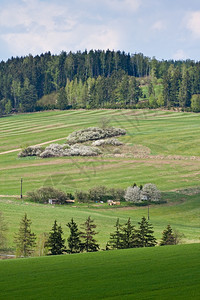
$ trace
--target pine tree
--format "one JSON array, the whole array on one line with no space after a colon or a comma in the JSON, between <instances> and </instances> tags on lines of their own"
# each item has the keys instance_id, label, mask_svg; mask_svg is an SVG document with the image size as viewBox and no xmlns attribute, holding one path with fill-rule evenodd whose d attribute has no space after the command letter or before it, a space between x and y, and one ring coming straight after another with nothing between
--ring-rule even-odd
<instances>
[{"instance_id":1,"label":"pine tree","mask_svg":"<svg viewBox=\"0 0 200 300\"><path fill-rule=\"evenodd\" d=\"M78 230L78 226L77 226L72 217L71 221L66 225L69 227L70 231L70 235L67 240L68 241L69 253L76 253L80 252L80 247L81 243L80 236L81 232Z\"/></svg>"},{"instance_id":2,"label":"pine tree","mask_svg":"<svg viewBox=\"0 0 200 300\"><path fill-rule=\"evenodd\" d=\"M119 222L119 218L118 218L115 225L115 232L110 234L110 239L108 243L109 246L111 246L111 249L121 249L122 247L122 242L121 238L122 239L121 226Z\"/></svg>"},{"instance_id":3,"label":"pine tree","mask_svg":"<svg viewBox=\"0 0 200 300\"><path fill-rule=\"evenodd\" d=\"M60 89L58 93L57 105L59 109L64 110L68 108L68 101L66 91L64 87Z\"/></svg>"},{"instance_id":4,"label":"pine tree","mask_svg":"<svg viewBox=\"0 0 200 300\"><path fill-rule=\"evenodd\" d=\"M170 225L168 225L166 229L163 232L163 234L161 242L160 241L160 246L169 245L175 245L176 243L176 239L173 233L172 229Z\"/></svg>"},{"instance_id":5,"label":"pine tree","mask_svg":"<svg viewBox=\"0 0 200 300\"><path fill-rule=\"evenodd\" d=\"M62 238L63 233L62 228L62 227L57 225L57 221L55 220L53 225L52 230L49 234L49 238L47 244L49 246L50 254L53 255L59 255L64 253L65 249L65 239Z\"/></svg>"},{"instance_id":6,"label":"pine tree","mask_svg":"<svg viewBox=\"0 0 200 300\"><path fill-rule=\"evenodd\" d=\"M82 237L83 241L81 244L81 249L82 251L91 252L98 251L99 249L99 244L97 244L97 242L94 238L94 236L98 233L94 230L96 227L95 223L94 225L94 220L91 219L90 216L89 216L84 223L83 225L82 223L82 229L84 230L81 234L81 239Z\"/></svg>"},{"instance_id":7,"label":"pine tree","mask_svg":"<svg viewBox=\"0 0 200 300\"><path fill-rule=\"evenodd\" d=\"M183 68L182 75L182 80L180 86L178 98L179 100L179 106L184 107L189 107L191 103L191 80L190 75L187 69L185 68Z\"/></svg>"},{"instance_id":8,"label":"pine tree","mask_svg":"<svg viewBox=\"0 0 200 300\"><path fill-rule=\"evenodd\" d=\"M142 217L142 218L141 222L138 222L139 226L139 228L136 232L135 246L138 247L152 247L156 245L157 243L155 238L153 235L154 231L152 230L153 228L151 224L149 224L145 217Z\"/></svg>"},{"instance_id":9,"label":"pine tree","mask_svg":"<svg viewBox=\"0 0 200 300\"><path fill-rule=\"evenodd\" d=\"M17 250L17 254L20 256L28 257L29 256L34 252L34 249L36 245L36 236L35 234L31 232L31 227L30 229L31 223L32 223L30 219L28 219L26 212L20 223L20 227L18 232L15 236L14 242L15 242Z\"/></svg>"},{"instance_id":10,"label":"pine tree","mask_svg":"<svg viewBox=\"0 0 200 300\"><path fill-rule=\"evenodd\" d=\"M131 223L130 217L127 222L122 228L122 232L121 236L122 240L121 244L123 249L131 248L135 247L135 232L133 224L132 226Z\"/></svg>"}]
</instances>

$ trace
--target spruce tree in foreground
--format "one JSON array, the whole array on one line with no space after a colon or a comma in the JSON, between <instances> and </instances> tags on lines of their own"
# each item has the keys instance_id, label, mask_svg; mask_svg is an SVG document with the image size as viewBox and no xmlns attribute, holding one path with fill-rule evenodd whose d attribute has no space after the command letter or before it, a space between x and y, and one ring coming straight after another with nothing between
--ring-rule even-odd
<instances>
[{"instance_id":1,"label":"spruce tree in foreground","mask_svg":"<svg viewBox=\"0 0 200 300\"><path fill-rule=\"evenodd\" d=\"M52 230L49 234L49 236L47 244L49 248L50 254L53 255L59 255L64 253L65 249L65 239L62 238L63 233L62 228L60 225L59 227L56 220L55 220L53 225Z\"/></svg>"},{"instance_id":2,"label":"spruce tree in foreground","mask_svg":"<svg viewBox=\"0 0 200 300\"><path fill-rule=\"evenodd\" d=\"M126 222L122 228L122 232L121 237L122 237L121 248L125 249L130 248L134 248L135 246L135 232L134 227L131 223L130 217L127 222L127 224Z\"/></svg>"},{"instance_id":3,"label":"spruce tree in foreground","mask_svg":"<svg viewBox=\"0 0 200 300\"><path fill-rule=\"evenodd\" d=\"M116 228L114 232L110 234L110 239L108 243L107 244L107 248L108 250L110 245L111 249L121 249L122 247L122 239L121 226L119 222L119 217L116 222L115 227Z\"/></svg>"},{"instance_id":4,"label":"spruce tree in foreground","mask_svg":"<svg viewBox=\"0 0 200 300\"><path fill-rule=\"evenodd\" d=\"M15 234L14 242L16 243L17 256L22 256L27 257L31 255L34 251L34 249L36 245L36 236L35 234L31 232L31 227L30 229L31 223L32 223L30 219L28 219L26 212L20 223L20 227L18 233Z\"/></svg>"},{"instance_id":5,"label":"spruce tree in foreground","mask_svg":"<svg viewBox=\"0 0 200 300\"><path fill-rule=\"evenodd\" d=\"M66 225L69 227L70 231L70 235L67 240L68 241L69 253L76 253L80 252L80 247L81 243L80 236L81 232L78 230L78 226L77 226L72 217L71 221Z\"/></svg>"},{"instance_id":6,"label":"spruce tree in foreground","mask_svg":"<svg viewBox=\"0 0 200 300\"><path fill-rule=\"evenodd\" d=\"M95 230L96 226L94 223L94 219L93 221L90 217L90 215L82 225L83 232L81 233L81 237L83 240L81 244L81 251L91 252L98 251L99 249L99 244L97 244L97 242L94 238L94 237L97 233Z\"/></svg>"},{"instance_id":7,"label":"spruce tree in foreground","mask_svg":"<svg viewBox=\"0 0 200 300\"><path fill-rule=\"evenodd\" d=\"M166 229L163 232L162 238L160 244L160 246L169 245L175 245L176 243L176 239L174 234L170 225L168 225Z\"/></svg>"},{"instance_id":8,"label":"spruce tree in foreground","mask_svg":"<svg viewBox=\"0 0 200 300\"><path fill-rule=\"evenodd\" d=\"M145 217L142 217L142 218L141 222L138 222L139 226L139 228L136 232L136 236L135 245L137 247L152 247L156 245L157 244L156 239L153 235L154 232L153 229L152 225L148 223L148 222Z\"/></svg>"}]
</instances>

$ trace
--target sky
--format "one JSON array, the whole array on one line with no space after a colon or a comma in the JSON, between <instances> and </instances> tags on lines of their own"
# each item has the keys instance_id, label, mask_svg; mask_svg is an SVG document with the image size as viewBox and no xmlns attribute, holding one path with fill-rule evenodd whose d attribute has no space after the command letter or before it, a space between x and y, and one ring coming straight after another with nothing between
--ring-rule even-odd
<instances>
[{"instance_id":1,"label":"sky","mask_svg":"<svg viewBox=\"0 0 200 300\"><path fill-rule=\"evenodd\" d=\"M138 53L142 53L146 56L151 57L155 57L160 60L170 59L179 60L191 59L196 61L200 61L200 0L89 0L0 0L0 59L5 61L13 56L39 55L49 51L53 54L58 54L64 51L68 52L70 51L74 52L94 49L124 51L131 54Z\"/></svg>"}]
</instances>

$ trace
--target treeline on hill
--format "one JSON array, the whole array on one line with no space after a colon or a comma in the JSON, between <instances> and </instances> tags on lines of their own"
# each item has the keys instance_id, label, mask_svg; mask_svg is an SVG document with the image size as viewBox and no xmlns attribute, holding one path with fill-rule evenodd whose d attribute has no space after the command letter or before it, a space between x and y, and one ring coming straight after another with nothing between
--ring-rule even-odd
<instances>
[{"instance_id":1,"label":"treeline on hill","mask_svg":"<svg viewBox=\"0 0 200 300\"><path fill-rule=\"evenodd\" d=\"M38 110L60 108L58 109L81 108L111 108L148 107L152 108L161 107L180 107L187 110L200 111L200 62L195 62L191 60L181 61L165 60L159 61L154 58L147 57L140 53L131 55L124 52L116 51L95 51L83 52L70 53L63 52L59 55L53 55L49 52L42 55L11 58L6 62L0 62L0 114L7 114L14 111L23 112L29 112Z\"/></svg>"}]
</instances>

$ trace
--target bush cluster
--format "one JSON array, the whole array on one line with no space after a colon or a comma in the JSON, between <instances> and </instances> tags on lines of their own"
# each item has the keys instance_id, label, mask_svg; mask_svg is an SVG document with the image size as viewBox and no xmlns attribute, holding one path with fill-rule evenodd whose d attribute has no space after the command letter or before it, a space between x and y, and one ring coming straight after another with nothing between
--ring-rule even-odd
<instances>
[{"instance_id":1,"label":"bush cluster","mask_svg":"<svg viewBox=\"0 0 200 300\"><path fill-rule=\"evenodd\" d=\"M123 129L111 127L109 128L89 127L89 128L73 132L68 136L67 141L68 143L63 145L57 144L51 144L45 148L40 146L30 146L22 150L18 155L18 157L34 156L38 156L42 158L54 157L73 156L96 156L102 154L101 150L95 146L99 146L108 144L116 146L122 145L122 143L116 139L110 137L125 135L126 131ZM82 143L91 140L95 140L99 143L93 143L92 146L84 145L77 143Z\"/></svg>"},{"instance_id":2,"label":"bush cluster","mask_svg":"<svg viewBox=\"0 0 200 300\"><path fill-rule=\"evenodd\" d=\"M38 189L27 193L28 198L32 201L39 203L48 203L49 199L55 199L57 200L59 204L65 204L67 199L74 199L73 195L69 193L64 193L64 192L52 187L42 187Z\"/></svg>"},{"instance_id":3,"label":"bush cluster","mask_svg":"<svg viewBox=\"0 0 200 300\"><path fill-rule=\"evenodd\" d=\"M57 144L52 144L48 146L47 146L43 152L39 155L41 158L56 157L60 157L64 156L64 152L63 145Z\"/></svg>"},{"instance_id":4,"label":"bush cluster","mask_svg":"<svg viewBox=\"0 0 200 300\"><path fill-rule=\"evenodd\" d=\"M97 140L92 143L92 146L102 146L106 145L119 146L123 145L123 143L117 139L115 138L110 138L106 139L103 139Z\"/></svg>"},{"instance_id":5,"label":"bush cluster","mask_svg":"<svg viewBox=\"0 0 200 300\"><path fill-rule=\"evenodd\" d=\"M98 140L112 137L117 136L125 135L126 133L127 132L123 129L113 127L107 128L91 127L88 128L76 131L70 134L67 138L67 142L70 144L72 144L81 143L93 140Z\"/></svg>"},{"instance_id":6,"label":"bush cluster","mask_svg":"<svg viewBox=\"0 0 200 300\"><path fill-rule=\"evenodd\" d=\"M75 192L75 196L69 193L65 194L64 192L59 190L52 187L42 187L33 191L26 193L31 201L42 203L48 203L48 199L56 199L59 204L64 204L67 199L75 199L79 202L83 203L94 202L107 202L108 200L121 201L126 201L134 203L136 205L146 205L147 202L161 203L161 193L154 184L149 183L142 186L138 187L135 183L133 187L129 187L125 190L121 188L108 188L105 186L96 186L90 189L86 192L81 190Z\"/></svg>"},{"instance_id":7,"label":"bush cluster","mask_svg":"<svg viewBox=\"0 0 200 300\"><path fill-rule=\"evenodd\" d=\"M96 156L101 154L102 152L97 147L93 147L82 145L77 144L70 146L66 144L62 145L58 144L52 144L44 148L40 148L35 146L31 146L22 150L18 155L18 157L33 156L38 156L42 158L56 157L71 156Z\"/></svg>"},{"instance_id":8,"label":"bush cluster","mask_svg":"<svg viewBox=\"0 0 200 300\"><path fill-rule=\"evenodd\" d=\"M90 201L95 202L106 202L107 200L111 200L124 201L125 190L120 188L112 188L110 189L104 186L98 186L91 188L88 192L78 191L76 193L75 198L80 202L86 202L86 203Z\"/></svg>"},{"instance_id":9,"label":"bush cluster","mask_svg":"<svg viewBox=\"0 0 200 300\"><path fill-rule=\"evenodd\" d=\"M35 156L40 156L40 155L44 150L44 148L40 146L29 146L23 149L22 150L19 154L18 156L20 157Z\"/></svg>"},{"instance_id":10,"label":"bush cluster","mask_svg":"<svg viewBox=\"0 0 200 300\"><path fill-rule=\"evenodd\" d=\"M66 149L64 152L64 155L67 156L96 156L102 153L97 147L92 147L83 145L75 144L70 147L70 149Z\"/></svg>"}]
</instances>

